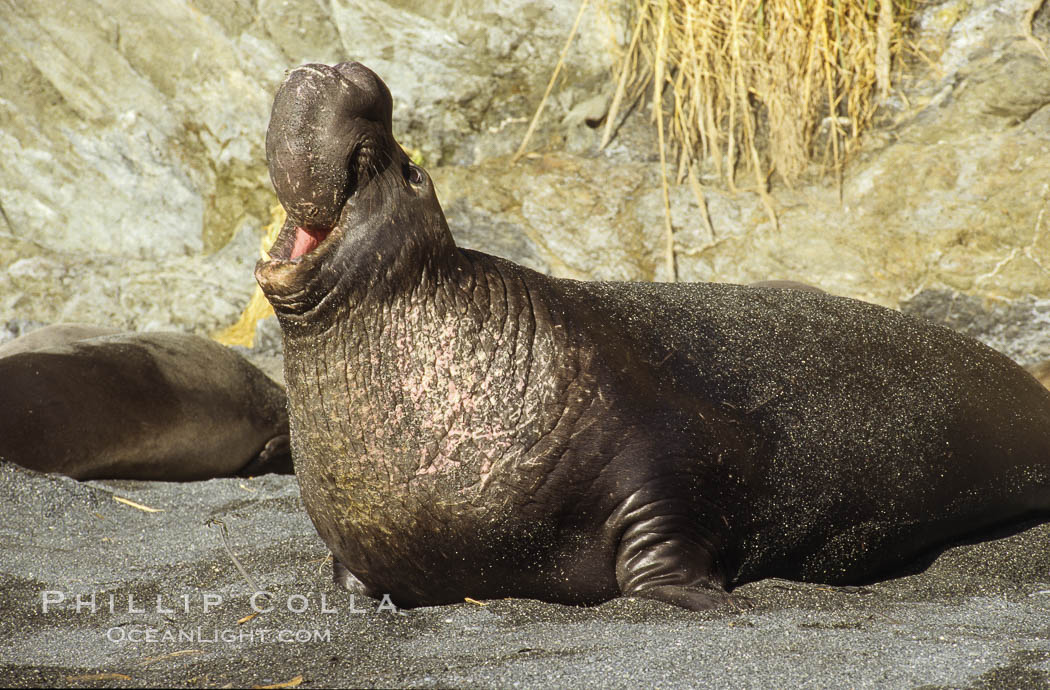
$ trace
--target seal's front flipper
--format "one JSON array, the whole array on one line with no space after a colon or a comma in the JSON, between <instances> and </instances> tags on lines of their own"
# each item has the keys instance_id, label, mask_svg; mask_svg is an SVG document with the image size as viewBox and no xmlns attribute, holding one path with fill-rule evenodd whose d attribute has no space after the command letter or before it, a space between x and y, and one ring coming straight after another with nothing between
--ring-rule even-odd
<instances>
[{"instance_id":1,"label":"seal's front flipper","mask_svg":"<svg viewBox=\"0 0 1050 690\"><path fill-rule=\"evenodd\" d=\"M743 610L750 605L747 599L729 594L725 590L709 588L671 585L661 585L632 592L632 596L651 599L668 603L695 611L703 611L723 607L729 607L735 610Z\"/></svg>"},{"instance_id":2,"label":"seal's front flipper","mask_svg":"<svg viewBox=\"0 0 1050 690\"><path fill-rule=\"evenodd\" d=\"M271 438L256 457L238 471L236 476L256 476L269 473L294 474L290 445L290 440L288 434L283 434Z\"/></svg>"},{"instance_id":3,"label":"seal's front flipper","mask_svg":"<svg viewBox=\"0 0 1050 690\"><path fill-rule=\"evenodd\" d=\"M744 607L745 600L730 595L725 588L725 579L712 539L706 538L696 530L694 519L668 511L670 500L654 504L649 504L634 514L642 519L633 522L624 532L616 560L616 578L623 595L654 599L697 611L707 610L728 605L738 609Z\"/></svg>"}]
</instances>

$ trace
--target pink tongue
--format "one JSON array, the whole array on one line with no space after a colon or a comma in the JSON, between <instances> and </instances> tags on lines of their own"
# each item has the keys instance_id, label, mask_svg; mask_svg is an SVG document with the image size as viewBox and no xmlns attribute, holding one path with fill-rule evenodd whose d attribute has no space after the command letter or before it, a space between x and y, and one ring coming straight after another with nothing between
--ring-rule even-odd
<instances>
[{"instance_id":1,"label":"pink tongue","mask_svg":"<svg viewBox=\"0 0 1050 690\"><path fill-rule=\"evenodd\" d=\"M310 230L297 226L294 244L292 249L290 258L295 259L312 251L327 237L329 231L321 230Z\"/></svg>"}]
</instances>

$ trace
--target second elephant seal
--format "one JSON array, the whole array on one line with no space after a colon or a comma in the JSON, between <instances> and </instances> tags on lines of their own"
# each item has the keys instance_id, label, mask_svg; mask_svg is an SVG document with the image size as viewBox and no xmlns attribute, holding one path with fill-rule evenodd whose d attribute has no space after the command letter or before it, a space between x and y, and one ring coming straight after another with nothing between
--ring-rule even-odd
<instances>
[{"instance_id":1,"label":"second elephant seal","mask_svg":"<svg viewBox=\"0 0 1050 690\"><path fill-rule=\"evenodd\" d=\"M47 348L36 342L31 349L0 357L0 459L40 471L60 473L79 479L114 478L185 481L240 474L291 473L286 397L282 389L234 351L200 336L177 333L131 333L80 339ZM65 331L52 331L52 337L70 335Z\"/></svg>"},{"instance_id":2,"label":"second elephant seal","mask_svg":"<svg viewBox=\"0 0 1050 690\"><path fill-rule=\"evenodd\" d=\"M121 332L118 328L76 323L60 323L41 327L12 340L0 344L0 357L65 345L78 341L108 335L114 335Z\"/></svg>"}]
</instances>

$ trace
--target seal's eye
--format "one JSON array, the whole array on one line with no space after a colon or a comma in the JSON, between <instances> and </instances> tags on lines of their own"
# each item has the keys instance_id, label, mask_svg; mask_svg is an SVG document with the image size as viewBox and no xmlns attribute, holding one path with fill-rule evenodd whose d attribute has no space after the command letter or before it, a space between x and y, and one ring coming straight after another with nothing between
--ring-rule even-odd
<instances>
[{"instance_id":1,"label":"seal's eye","mask_svg":"<svg viewBox=\"0 0 1050 690\"><path fill-rule=\"evenodd\" d=\"M424 181L424 175L421 169L410 163L405 165L404 174L405 178L413 185L421 185Z\"/></svg>"}]
</instances>

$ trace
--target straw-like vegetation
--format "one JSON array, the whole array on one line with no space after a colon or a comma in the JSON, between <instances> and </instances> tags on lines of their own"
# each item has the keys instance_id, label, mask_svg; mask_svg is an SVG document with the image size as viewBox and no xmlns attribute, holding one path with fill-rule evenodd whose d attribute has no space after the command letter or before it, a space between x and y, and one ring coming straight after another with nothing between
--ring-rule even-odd
<instances>
[{"instance_id":1,"label":"straw-like vegetation","mask_svg":"<svg viewBox=\"0 0 1050 690\"><path fill-rule=\"evenodd\" d=\"M741 165L752 168L761 189L773 171L790 185L814 159L829 169L838 169L858 135L871 123L878 98L889 92L891 68L904 46L903 35L917 0L634 0L633 23L629 44L620 64L618 85L603 137L606 144L619 121L624 104L645 94L652 94L653 111L661 130L668 127L666 143L677 155L677 179L682 182L693 167L707 159L732 187Z\"/></svg>"},{"instance_id":2,"label":"straw-like vegetation","mask_svg":"<svg viewBox=\"0 0 1050 690\"><path fill-rule=\"evenodd\" d=\"M605 124L601 146L606 146L622 119L627 104L649 95L659 140L665 212L665 258L671 281L677 280L674 234L670 219L668 158L676 160L676 182L688 181L700 203L702 220L713 240L714 235L698 173L706 160L734 191L738 169L749 168L773 226L780 226L766 187L774 172L790 186L814 160L838 174L853 144L870 124L878 102L889 94L892 68L905 47L905 31L919 0L626 0L633 4L630 39L619 64L616 90ZM549 83L514 159L524 155L589 0L581 0L580 10ZM597 0L608 11L611 0Z\"/></svg>"},{"instance_id":3,"label":"straw-like vegetation","mask_svg":"<svg viewBox=\"0 0 1050 690\"><path fill-rule=\"evenodd\" d=\"M237 345L249 348L253 346L257 322L274 314L273 309L265 297L260 287L256 284L252 297L236 323L212 335L213 339L225 345ZM285 222L286 214L282 206L278 204L270 208L271 223L263 228L263 235L260 241L260 255L262 259L269 260L269 251Z\"/></svg>"}]
</instances>

